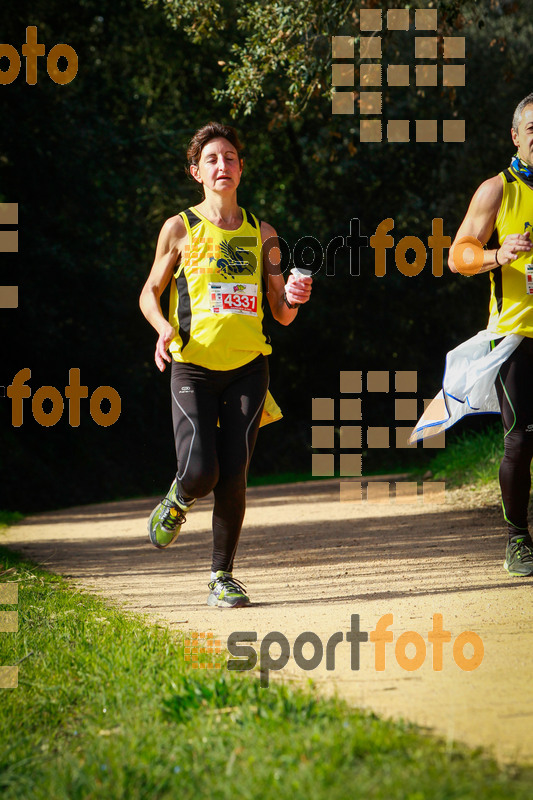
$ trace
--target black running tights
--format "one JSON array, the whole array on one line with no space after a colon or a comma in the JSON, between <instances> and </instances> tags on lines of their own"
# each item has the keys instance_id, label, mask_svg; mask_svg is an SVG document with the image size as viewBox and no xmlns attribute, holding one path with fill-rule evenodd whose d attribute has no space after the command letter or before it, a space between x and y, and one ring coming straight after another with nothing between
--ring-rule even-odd
<instances>
[{"instance_id":1,"label":"black running tights","mask_svg":"<svg viewBox=\"0 0 533 800\"><path fill-rule=\"evenodd\" d=\"M247 473L257 434L269 379L268 362L266 356L259 356L251 362L239 368L226 371L213 371L190 363L172 362L171 384L173 421L178 468L177 479L180 495L185 500L207 496L210 491L214 491L212 571L231 571L244 517Z\"/></svg>"},{"instance_id":2,"label":"black running tights","mask_svg":"<svg viewBox=\"0 0 533 800\"><path fill-rule=\"evenodd\" d=\"M528 507L531 484L530 468L533 455L533 338L525 337L501 368L496 383L496 388L500 405L504 430L504 454L499 473L504 514L510 536L524 534L528 529Z\"/></svg>"}]
</instances>

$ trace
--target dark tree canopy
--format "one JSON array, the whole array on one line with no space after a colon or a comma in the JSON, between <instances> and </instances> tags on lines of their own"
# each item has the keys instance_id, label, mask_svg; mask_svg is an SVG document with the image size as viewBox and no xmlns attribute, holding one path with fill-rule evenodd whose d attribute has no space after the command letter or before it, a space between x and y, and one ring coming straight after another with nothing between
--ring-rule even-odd
<instances>
[{"instance_id":1,"label":"dark tree canopy","mask_svg":"<svg viewBox=\"0 0 533 800\"><path fill-rule=\"evenodd\" d=\"M41 386L55 386L63 395L71 368L79 368L90 393L101 384L114 387L122 397L121 419L108 429L94 424L84 400L80 427L69 426L67 406L58 424L44 428L31 417L31 399L25 400L23 426L12 427L10 399L0 396L0 507L23 510L79 503L165 490L174 469L167 376L159 376L153 362L154 333L139 313L138 296L152 262L158 232L165 218L201 199L184 172L186 143L195 129L213 117L235 123L245 143L245 168L238 200L274 225L292 249L300 238L313 236L324 251L335 236L345 239L335 256L335 274L326 274L325 263L316 275L313 300L287 330L273 323L272 391L285 413L285 421L261 432L252 468L258 473L310 470L311 397L337 396L340 369L418 370L420 398L436 393L446 351L487 324L488 278L433 277L430 261L415 279L401 275L389 250L386 276L375 277L373 249L361 246L360 275L350 274L350 220L359 220L361 236L371 237L382 219L393 218L395 243L408 234L427 242L433 219L442 218L445 235L453 236L477 184L506 166L513 151L509 133L512 112L518 100L531 91L529 46L533 22L526 2L438 2L439 35L466 37L466 85L462 87L383 87L384 117L410 119L466 119L465 143L360 143L358 115L333 115L331 108L331 35L353 36L358 54L359 8L396 8L397 2L233 0L82 0L74 6L66 0L22 0L0 8L2 40L21 51L27 25L35 25L47 51L57 42L69 43L79 55L79 73L64 87L50 81L41 58L36 86L25 83L24 66L15 82L0 86L0 202L19 203L20 253L0 253L4 285L19 284L19 309L0 309L3 349L0 386L8 386L19 369L30 367L32 394ZM383 63L414 63L412 22L409 32L383 32ZM373 405L374 418L392 426L391 404L384 397ZM375 466L394 464L397 453L376 453ZM412 3L412 9L432 7L427 3ZM355 92L359 80L356 55Z\"/></svg>"}]
</instances>

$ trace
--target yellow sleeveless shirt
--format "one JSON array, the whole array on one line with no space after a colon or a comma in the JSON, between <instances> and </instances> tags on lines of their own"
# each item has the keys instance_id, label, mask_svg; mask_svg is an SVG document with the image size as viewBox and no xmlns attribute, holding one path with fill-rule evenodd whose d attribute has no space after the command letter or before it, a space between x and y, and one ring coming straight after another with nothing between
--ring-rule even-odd
<instances>
[{"instance_id":1,"label":"yellow sleeveless shirt","mask_svg":"<svg viewBox=\"0 0 533 800\"><path fill-rule=\"evenodd\" d=\"M196 209L190 208L181 213L188 233L188 242L171 284L169 320L177 332L168 349L176 361L192 363L213 370L228 370L240 367L251 361L260 354L267 355L272 351L269 338L264 330L262 258L262 245L259 223L255 216L242 209L243 221L238 229L229 231L215 226Z\"/></svg>"},{"instance_id":2,"label":"yellow sleeveless shirt","mask_svg":"<svg viewBox=\"0 0 533 800\"><path fill-rule=\"evenodd\" d=\"M489 319L487 330L504 335L512 333L533 337L533 251L520 256L514 261L490 272L491 293L489 305ZM500 246L507 235L530 232L533 240L533 190L517 176L514 171L507 169L500 173L503 184L503 195L501 204L496 220L495 229Z\"/></svg>"}]
</instances>

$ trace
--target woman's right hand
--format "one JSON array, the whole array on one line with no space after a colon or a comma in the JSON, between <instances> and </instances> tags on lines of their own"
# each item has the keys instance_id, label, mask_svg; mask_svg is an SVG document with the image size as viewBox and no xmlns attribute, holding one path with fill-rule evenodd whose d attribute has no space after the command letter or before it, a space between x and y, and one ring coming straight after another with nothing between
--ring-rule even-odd
<instances>
[{"instance_id":1,"label":"woman's right hand","mask_svg":"<svg viewBox=\"0 0 533 800\"><path fill-rule=\"evenodd\" d=\"M175 330L168 322L163 331L161 332L157 341L155 352L155 362L159 370L162 372L166 369L166 362L171 363L172 359L167 351L170 344L175 335Z\"/></svg>"}]
</instances>

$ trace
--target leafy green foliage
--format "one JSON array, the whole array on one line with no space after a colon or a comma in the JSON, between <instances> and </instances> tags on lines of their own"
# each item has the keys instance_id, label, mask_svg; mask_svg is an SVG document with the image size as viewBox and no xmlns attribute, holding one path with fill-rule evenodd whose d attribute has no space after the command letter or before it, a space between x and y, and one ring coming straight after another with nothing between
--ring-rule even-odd
<instances>
[{"instance_id":1,"label":"leafy green foliage","mask_svg":"<svg viewBox=\"0 0 533 800\"><path fill-rule=\"evenodd\" d=\"M231 100L233 116L254 113L261 101L265 100L273 117L298 116L304 112L311 100L329 99L331 95L331 37L335 35L351 36L357 48L359 39L358 22L360 9L382 8L384 18L388 9L398 7L396 0L383 0L378 4L372 0L357 3L353 0L298 0L288 3L283 0L245 0L241 3L191 0L167 0L161 5L174 28L182 27L195 42L235 38L229 49L231 55L221 62L227 77L225 88L215 90L213 96ZM439 33L451 35L471 26L484 27L486 18L517 13L515 4L501 0L439 0L428 5L438 10L440 17ZM385 25L382 37L389 62L395 63L394 55L399 55L396 36L391 36ZM405 3L404 8L428 8L427 3ZM160 0L143 0L147 7L161 6ZM393 93L385 91L385 99ZM425 95L423 90L413 94Z\"/></svg>"},{"instance_id":2,"label":"leafy green foliage","mask_svg":"<svg viewBox=\"0 0 533 800\"><path fill-rule=\"evenodd\" d=\"M23 515L17 512L13 512L5 511L0 510L0 532L4 528L14 524L22 519L23 519Z\"/></svg>"},{"instance_id":3,"label":"leafy green foliage","mask_svg":"<svg viewBox=\"0 0 533 800\"><path fill-rule=\"evenodd\" d=\"M49 79L41 63L38 85L28 87L22 76L0 92L0 200L20 203L20 254L0 254L6 277L16 271L21 307L0 313L0 334L5 347L0 385L7 386L21 367L32 368L31 388L55 386L63 393L70 367L78 367L90 393L101 384L115 387L123 401L119 422L101 429L90 418L87 401L82 401L82 425L70 428L67 407L59 424L45 429L32 419L31 400L25 400L24 425L13 428L9 399L0 400L0 484L4 488L3 507L30 510L157 492L168 488L175 467L167 376L160 376L152 362L156 336L138 311L138 296L152 262L158 232L165 219L201 199L183 172L186 144L195 129L212 118L228 120L233 112L246 148L239 202L275 226L291 248L304 236L314 236L324 253L336 236L344 240L335 255L334 275L318 264L312 300L287 330L268 319L274 350L271 361L272 389L286 420L261 431L251 469L257 473L309 471L311 398L336 395L340 370L418 370L419 396L432 397L440 384L445 352L487 324L488 278L432 277L430 248L424 270L414 279L400 274L390 249L385 277L374 275L374 250L361 245L360 275L351 273L350 220L359 220L362 236L371 237L382 218L393 218L395 243L408 234L427 244L434 218L443 218L444 234L453 237L476 185L508 164L512 149L508 132L515 103L530 90L529 55L533 21L523 1L439 2L440 33L467 37L466 87L383 87L385 117L466 120L466 143L359 143L359 115L331 115L331 34L356 35L358 6L346 0L282 3L277 0L140 2L83 0L75 9L65 0L25 0L0 8L3 40L20 48L28 23L34 23L48 51L55 42L67 42L78 51L80 70L74 82L61 88ZM413 31L383 33L384 62L414 64ZM376 397L367 424L394 425L391 398ZM377 450L364 459L365 472L388 467L390 452ZM397 7L388 0L378 7Z\"/></svg>"},{"instance_id":4,"label":"leafy green foliage","mask_svg":"<svg viewBox=\"0 0 533 800\"><path fill-rule=\"evenodd\" d=\"M270 94L274 81L281 84L277 94L281 99L286 93L287 101L280 100L292 114L304 109L311 96L329 91L328 65L330 50L330 38L349 16L353 21L356 4L353 0L326 2L322 0L298 0L288 3L277 0L266 2L251 0L237 4L229 3L170 0L164 4L164 11L174 27L182 25L193 41L200 41L206 37L211 39L223 36L227 45L229 34L235 37L224 60L220 62L228 76L225 88L215 90L215 97L228 98L233 104L233 114L251 114L261 99ZM157 0L143 0L148 7L159 5Z\"/></svg>"}]
</instances>

